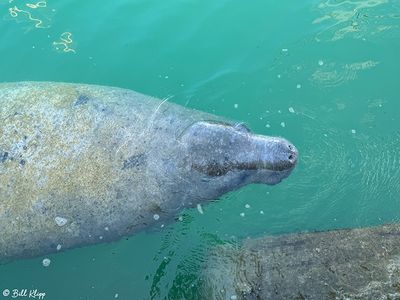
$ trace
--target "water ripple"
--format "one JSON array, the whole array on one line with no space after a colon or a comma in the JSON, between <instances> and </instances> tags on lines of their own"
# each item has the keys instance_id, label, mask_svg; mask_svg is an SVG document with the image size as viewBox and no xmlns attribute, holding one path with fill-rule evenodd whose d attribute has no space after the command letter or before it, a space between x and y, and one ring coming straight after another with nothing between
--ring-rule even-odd
<instances>
[{"instance_id":1,"label":"water ripple","mask_svg":"<svg viewBox=\"0 0 400 300\"><path fill-rule=\"evenodd\" d=\"M330 63L323 66L323 68L319 68L312 73L310 80L312 83L321 87L326 88L335 87L357 79L359 72L361 72L375 67L380 63L372 60L367 60L369 61L358 62L347 64L340 64Z\"/></svg>"},{"instance_id":2,"label":"water ripple","mask_svg":"<svg viewBox=\"0 0 400 300\"><path fill-rule=\"evenodd\" d=\"M387 0L348 1L337 1L328 0L318 4L317 11L323 13L312 22L316 25L324 25L325 27L316 37L317 41L327 40L332 41L340 40L346 37L351 37L357 39L363 39L367 37L371 37L398 27L397 22L392 22L397 16L387 12L396 11L396 4Z\"/></svg>"},{"instance_id":3,"label":"water ripple","mask_svg":"<svg viewBox=\"0 0 400 300\"><path fill-rule=\"evenodd\" d=\"M362 200L367 204L375 206L380 205L378 200L389 201L395 199L397 199L400 192L400 159L398 155L398 150L400 147L400 134L396 133L394 136L384 137L376 137L367 139L362 142L359 147L361 158L360 173L363 187L362 194L363 195Z\"/></svg>"}]
</instances>

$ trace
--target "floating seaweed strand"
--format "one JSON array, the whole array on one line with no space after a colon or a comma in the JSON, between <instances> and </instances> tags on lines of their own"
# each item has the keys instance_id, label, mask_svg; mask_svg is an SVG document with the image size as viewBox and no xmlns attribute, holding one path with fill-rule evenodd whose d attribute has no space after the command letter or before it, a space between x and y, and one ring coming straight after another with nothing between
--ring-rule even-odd
<instances>
[{"instance_id":1,"label":"floating seaweed strand","mask_svg":"<svg viewBox=\"0 0 400 300\"><path fill-rule=\"evenodd\" d=\"M25 14L28 18L30 20L34 22L36 28L48 28L51 26L44 26L42 20L32 16L31 12L26 10L21 9L16 6L9 8L9 13L11 17L16 18L21 14ZM70 47L73 42L72 37L72 32L65 32L61 34L59 41L54 41L53 44L58 51L60 46L64 47L62 51L67 53L69 52L76 53L76 51ZM24 5L30 9L39 9L47 7L47 1L42 0L35 3L27 3ZM14 2L14 0L7 1L10 3Z\"/></svg>"},{"instance_id":2,"label":"floating seaweed strand","mask_svg":"<svg viewBox=\"0 0 400 300\"><path fill-rule=\"evenodd\" d=\"M45 1L40 1L35 4L27 3L26 6L32 9L43 8L47 7L47 2Z\"/></svg>"},{"instance_id":3,"label":"floating seaweed strand","mask_svg":"<svg viewBox=\"0 0 400 300\"><path fill-rule=\"evenodd\" d=\"M69 52L76 53L76 51L69 46L73 41L71 37L72 37L72 33L68 32L65 32L61 34L59 43L58 41L53 42L53 45L58 49L57 45L61 45L64 46L63 52Z\"/></svg>"},{"instance_id":4,"label":"floating seaweed strand","mask_svg":"<svg viewBox=\"0 0 400 300\"><path fill-rule=\"evenodd\" d=\"M47 28L50 26L43 26L43 21L37 18L34 18L30 12L19 8L16 6L9 8L9 12L11 16L11 17L15 18L20 14L18 13L22 13L27 15L29 20L35 22L35 27L38 28ZM42 0L34 4L35 3L27 3L25 4L27 7L32 9L43 8L47 7L47 2ZM9 0L9 3L11 3L15 0Z\"/></svg>"},{"instance_id":5,"label":"floating seaweed strand","mask_svg":"<svg viewBox=\"0 0 400 300\"><path fill-rule=\"evenodd\" d=\"M32 17L32 14L28 11L20 9L16 6L9 8L9 12L11 16L11 17L16 18L19 14L20 13L26 14L31 21L35 22L35 27L38 28L47 28L50 26L43 26L43 21L39 19ZM40 7L39 5L38 7Z\"/></svg>"}]
</instances>

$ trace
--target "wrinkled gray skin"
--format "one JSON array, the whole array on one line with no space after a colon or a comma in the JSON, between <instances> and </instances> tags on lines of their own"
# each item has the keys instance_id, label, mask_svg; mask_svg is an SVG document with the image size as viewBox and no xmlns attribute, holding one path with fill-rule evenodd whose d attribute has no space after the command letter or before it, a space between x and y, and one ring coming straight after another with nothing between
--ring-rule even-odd
<instances>
[{"instance_id":1,"label":"wrinkled gray skin","mask_svg":"<svg viewBox=\"0 0 400 300\"><path fill-rule=\"evenodd\" d=\"M383 226L368 228L337 230L325 232L291 234L280 236L267 236L256 239L246 240L243 245L237 248L230 245L220 246L213 250L205 264L202 299L226 300L234 298L240 300L270 299L279 300L347 300L359 300L400 299L400 224L392 224Z\"/></svg>"},{"instance_id":2,"label":"wrinkled gray skin","mask_svg":"<svg viewBox=\"0 0 400 300\"><path fill-rule=\"evenodd\" d=\"M228 122L212 115L189 109L124 89L80 84L23 82L0 84L0 261L23 257L30 257L90 244L114 240L151 226L162 226L182 209L217 198L225 193L251 183L276 184L289 175L297 161L297 149L284 139L253 134L243 125Z\"/></svg>"}]
</instances>

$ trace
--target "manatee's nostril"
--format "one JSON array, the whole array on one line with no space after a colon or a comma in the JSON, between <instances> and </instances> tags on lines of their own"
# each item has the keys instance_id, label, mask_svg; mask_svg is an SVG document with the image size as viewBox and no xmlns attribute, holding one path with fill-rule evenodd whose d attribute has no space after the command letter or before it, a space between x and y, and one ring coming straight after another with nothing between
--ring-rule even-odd
<instances>
[{"instance_id":1,"label":"manatee's nostril","mask_svg":"<svg viewBox=\"0 0 400 300\"><path fill-rule=\"evenodd\" d=\"M293 150L293 146L290 144L289 143L288 148L291 150Z\"/></svg>"},{"instance_id":2,"label":"manatee's nostril","mask_svg":"<svg viewBox=\"0 0 400 300\"><path fill-rule=\"evenodd\" d=\"M292 160L293 159L293 155L289 155L289 158L287 159Z\"/></svg>"}]
</instances>

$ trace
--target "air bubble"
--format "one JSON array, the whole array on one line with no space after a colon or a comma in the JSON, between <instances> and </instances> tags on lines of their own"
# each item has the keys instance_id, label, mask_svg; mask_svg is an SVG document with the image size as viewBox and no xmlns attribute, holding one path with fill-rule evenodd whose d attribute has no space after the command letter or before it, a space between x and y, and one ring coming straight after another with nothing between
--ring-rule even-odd
<instances>
[{"instance_id":1,"label":"air bubble","mask_svg":"<svg viewBox=\"0 0 400 300\"><path fill-rule=\"evenodd\" d=\"M43 258L42 264L44 267L48 267L50 265L51 261L49 258L45 258L44 260Z\"/></svg>"},{"instance_id":2,"label":"air bubble","mask_svg":"<svg viewBox=\"0 0 400 300\"><path fill-rule=\"evenodd\" d=\"M201 204L197 204L197 209L200 214L204 214L204 212L202 208Z\"/></svg>"}]
</instances>

